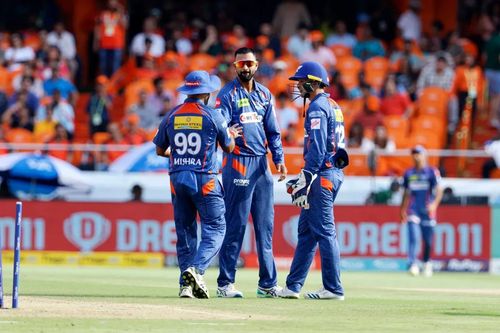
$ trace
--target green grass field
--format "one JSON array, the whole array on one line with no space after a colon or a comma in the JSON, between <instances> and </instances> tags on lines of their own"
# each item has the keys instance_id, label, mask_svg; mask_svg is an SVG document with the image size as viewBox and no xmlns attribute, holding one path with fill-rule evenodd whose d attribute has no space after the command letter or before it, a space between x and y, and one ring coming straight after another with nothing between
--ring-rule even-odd
<instances>
[{"instance_id":1,"label":"green grass field","mask_svg":"<svg viewBox=\"0 0 500 333\"><path fill-rule=\"evenodd\" d=\"M177 299L177 279L178 273L176 269L135 269L67 268L23 266L21 270L20 309L5 309L0 311L0 332L204 332L311 332L315 331L426 332L500 332L500 277L482 274L440 273L431 278L411 277L403 273L373 273L347 272L342 275L347 297L344 302L328 301L269 299L257 299L255 295L257 270L242 270L237 273L238 285L245 293L246 299L213 299L205 300ZM5 264L4 279L5 291L8 295L4 300L10 308L11 270ZM310 274L304 290L317 289L320 285L320 272L315 271ZM205 276L214 297L217 271L211 270ZM287 272L280 272L279 279L283 284Z\"/></svg>"}]
</instances>

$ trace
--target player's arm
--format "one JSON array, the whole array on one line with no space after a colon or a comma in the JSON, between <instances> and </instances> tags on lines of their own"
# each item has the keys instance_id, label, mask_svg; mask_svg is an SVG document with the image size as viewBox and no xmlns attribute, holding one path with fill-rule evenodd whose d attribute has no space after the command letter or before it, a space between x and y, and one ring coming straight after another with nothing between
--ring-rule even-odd
<instances>
[{"instance_id":1,"label":"player's arm","mask_svg":"<svg viewBox=\"0 0 500 333\"><path fill-rule=\"evenodd\" d=\"M310 129L308 135L308 139L306 143L308 147L307 153L304 155L305 165L304 169L314 174L318 173L325 157L327 144L327 118L325 113L320 110L308 110L307 118L310 124Z\"/></svg>"},{"instance_id":2,"label":"player's arm","mask_svg":"<svg viewBox=\"0 0 500 333\"><path fill-rule=\"evenodd\" d=\"M223 151L227 153L231 153L234 149L235 145L235 139L241 136L242 132L242 128L239 124L235 124L230 127L227 126L227 124L222 115L216 113L214 117L214 122L217 128L217 140Z\"/></svg>"},{"instance_id":3,"label":"player's arm","mask_svg":"<svg viewBox=\"0 0 500 333\"><path fill-rule=\"evenodd\" d=\"M404 191L402 201L400 207L400 222L404 224L405 223L407 222L407 211L409 203L410 195L408 176L409 175L405 174L403 180L403 187Z\"/></svg>"},{"instance_id":4,"label":"player's arm","mask_svg":"<svg viewBox=\"0 0 500 333\"><path fill-rule=\"evenodd\" d=\"M226 121L227 124L231 124L232 116L232 107L230 99L230 95L229 93L225 93L222 91L217 95L216 102L216 110L220 112L220 113Z\"/></svg>"},{"instance_id":5,"label":"player's arm","mask_svg":"<svg viewBox=\"0 0 500 333\"><path fill-rule=\"evenodd\" d=\"M264 123L264 128L266 137L272 156L272 158L278 172L280 172L280 177L278 181L281 181L285 179L287 174L287 169L284 162L284 157L281 138L281 133L278 125L275 111L274 107L274 103L270 101L263 119Z\"/></svg>"},{"instance_id":6,"label":"player's arm","mask_svg":"<svg viewBox=\"0 0 500 333\"><path fill-rule=\"evenodd\" d=\"M444 193L442 186L440 185L441 179L439 171L436 169L434 169L434 177L431 178L431 188L433 188L435 192L435 196L433 201L428 204L428 208L429 214L431 217L435 217L436 210L439 205L441 201L443 196L443 191Z\"/></svg>"},{"instance_id":7,"label":"player's arm","mask_svg":"<svg viewBox=\"0 0 500 333\"><path fill-rule=\"evenodd\" d=\"M156 146L156 153L158 156L165 157L169 157L170 155L170 144L167 133L167 129L168 117L164 117L161 122L158 129L156 134L153 140L153 142Z\"/></svg>"}]
</instances>

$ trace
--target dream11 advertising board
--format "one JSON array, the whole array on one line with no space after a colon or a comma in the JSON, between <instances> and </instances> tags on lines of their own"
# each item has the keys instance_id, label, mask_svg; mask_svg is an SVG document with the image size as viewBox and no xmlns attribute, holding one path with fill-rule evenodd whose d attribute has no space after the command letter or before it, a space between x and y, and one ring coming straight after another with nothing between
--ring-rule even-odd
<instances>
[{"instance_id":1,"label":"dream11 advertising board","mask_svg":"<svg viewBox=\"0 0 500 333\"><path fill-rule=\"evenodd\" d=\"M164 262L168 265L176 264L176 235L171 204L145 203L83 203L61 202L26 202L24 208L22 242L22 249L26 251L51 251L93 253L160 253L165 255ZM399 223L399 208L387 206L337 206L335 210L337 232L342 258L342 267L347 270L406 270L406 226ZM487 271L491 252L490 207L442 207L438 210L438 224L435 231L434 265L437 270L466 271ZM289 268L297 240L297 226L300 209L289 205L277 205L275 211L274 252L279 268ZM12 249L15 202L3 200L0 204L0 236L3 241L3 249ZM253 227L248 227L242 248L241 263L246 267L254 267L258 265L253 233ZM321 262L316 258L313 267L318 268Z\"/></svg>"}]
</instances>

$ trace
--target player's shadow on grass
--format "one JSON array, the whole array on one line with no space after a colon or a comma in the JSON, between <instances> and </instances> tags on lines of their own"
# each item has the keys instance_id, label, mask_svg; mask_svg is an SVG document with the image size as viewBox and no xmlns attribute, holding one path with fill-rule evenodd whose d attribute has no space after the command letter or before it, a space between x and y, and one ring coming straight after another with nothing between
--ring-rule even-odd
<instances>
[{"instance_id":1,"label":"player's shadow on grass","mask_svg":"<svg viewBox=\"0 0 500 333\"><path fill-rule=\"evenodd\" d=\"M500 313L496 313L480 312L443 312L442 314L446 315L455 316L475 316L494 317L500 317Z\"/></svg>"},{"instance_id":2,"label":"player's shadow on grass","mask_svg":"<svg viewBox=\"0 0 500 333\"><path fill-rule=\"evenodd\" d=\"M67 294L59 293L61 294L53 293L49 294L39 293L23 293L22 297L23 296L40 297L60 297L83 298L100 298L123 299L128 299L126 298L135 299L179 299L179 296L175 295L121 295L111 294L113 295L107 294Z\"/></svg>"}]
</instances>

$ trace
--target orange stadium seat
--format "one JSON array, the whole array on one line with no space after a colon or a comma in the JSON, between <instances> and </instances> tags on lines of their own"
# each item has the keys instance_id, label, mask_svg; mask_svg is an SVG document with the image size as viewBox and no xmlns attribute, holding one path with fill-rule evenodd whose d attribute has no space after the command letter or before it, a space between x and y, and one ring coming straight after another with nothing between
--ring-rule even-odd
<instances>
[{"instance_id":1,"label":"orange stadium seat","mask_svg":"<svg viewBox=\"0 0 500 333\"><path fill-rule=\"evenodd\" d=\"M192 55L188 58L189 64L189 71L199 70L203 70L211 72L212 71L216 68L217 64L218 63L216 58L207 54L202 53L198 53L193 55Z\"/></svg>"},{"instance_id":2,"label":"orange stadium seat","mask_svg":"<svg viewBox=\"0 0 500 333\"><path fill-rule=\"evenodd\" d=\"M352 49L344 45L339 44L335 44L335 45L330 46L330 48L334 54L338 61L343 58L345 57L352 56Z\"/></svg>"},{"instance_id":3,"label":"orange stadium seat","mask_svg":"<svg viewBox=\"0 0 500 333\"><path fill-rule=\"evenodd\" d=\"M359 75L361 71L362 67L362 62L358 59L352 56L346 56L339 60L336 65L337 70L341 73L341 80L347 89L351 89L359 85Z\"/></svg>"},{"instance_id":4,"label":"orange stadium seat","mask_svg":"<svg viewBox=\"0 0 500 333\"><path fill-rule=\"evenodd\" d=\"M124 104L125 109L127 109L133 104L137 102L139 93L142 89L148 93L152 93L154 91L154 87L151 79L144 79L144 80L140 80L130 83L125 89L125 106Z\"/></svg>"},{"instance_id":5,"label":"orange stadium seat","mask_svg":"<svg viewBox=\"0 0 500 333\"><path fill-rule=\"evenodd\" d=\"M367 84L368 84L372 87L377 90L381 89L383 85L388 72L389 67L389 63L386 57L374 57L367 60L364 64L364 72L365 76L364 78Z\"/></svg>"},{"instance_id":6,"label":"orange stadium seat","mask_svg":"<svg viewBox=\"0 0 500 333\"><path fill-rule=\"evenodd\" d=\"M447 113L448 93L444 89L437 87L428 87L423 89L422 93L419 97L417 103L417 113L420 115L426 115L433 116L439 118L446 119Z\"/></svg>"},{"instance_id":7,"label":"orange stadium seat","mask_svg":"<svg viewBox=\"0 0 500 333\"><path fill-rule=\"evenodd\" d=\"M409 120L401 116L384 116L384 124L387 128L388 134L395 142L397 148L403 148L408 147L409 143L408 140L409 132Z\"/></svg>"},{"instance_id":8,"label":"orange stadium seat","mask_svg":"<svg viewBox=\"0 0 500 333\"><path fill-rule=\"evenodd\" d=\"M365 155L360 155L350 154L349 157L349 164L344 170L345 174L351 176L368 176L371 174L369 169L368 167L367 156Z\"/></svg>"}]
</instances>

